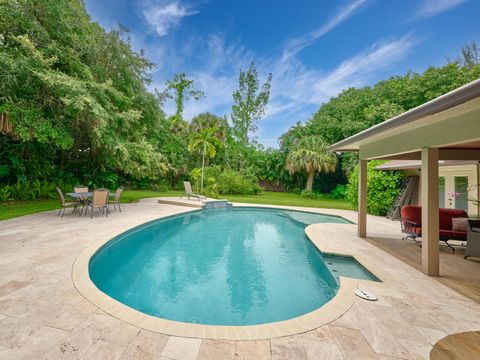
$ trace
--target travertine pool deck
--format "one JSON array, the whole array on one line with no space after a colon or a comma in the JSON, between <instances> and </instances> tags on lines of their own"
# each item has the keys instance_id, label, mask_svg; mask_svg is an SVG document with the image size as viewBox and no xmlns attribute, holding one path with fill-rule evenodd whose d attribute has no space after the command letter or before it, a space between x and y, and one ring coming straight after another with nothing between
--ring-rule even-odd
<instances>
[{"instance_id":1,"label":"travertine pool deck","mask_svg":"<svg viewBox=\"0 0 480 360\"><path fill-rule=\"evenodd\" d=\"M310 226L307 231L313 242L324 251L350 253L372 270L381 272L383 283L361 283L362 287L375 293L380 298L376 303L354 298L351 306L343 315L315 329L293 336L273 337L257 341L214 340L189 337L171 336L143 329L111 316L82 296L76 289L72 280L72 267L77 257L97 242L106 240L132 227L159 217L192 210L191 207L158 204L157 199L150 199L123 206L123 212L112 213L110 217L81 218L68 214L62 219L52 211L0 222L0 359L400 359L427 359L433 344L445 336L456 332L480 329L480 305L396 259L368 242L357 238L355 225L337 224L319 224ZM375 237L400 237L398 224L379 217L369 217L369 235ZM319 209L307 209L312 211L342 216L355 222L356 214L350 211Z\"/></svg>"}]
</instances>

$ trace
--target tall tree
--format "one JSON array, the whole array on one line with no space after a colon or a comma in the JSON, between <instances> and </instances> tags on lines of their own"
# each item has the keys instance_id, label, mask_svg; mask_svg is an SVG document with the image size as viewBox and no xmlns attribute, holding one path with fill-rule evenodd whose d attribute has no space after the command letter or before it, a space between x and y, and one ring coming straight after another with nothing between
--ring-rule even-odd
<instances>
[{"instance_id":1,"label":"tall tree","mask_svg":"<svg viewBox=\"0 0 480 360\"><path fill-rule=\"evenodd\" d=\"M471 41L473 42L464 46L461 51L461 57L458 59L460 63L464 66L468 68L472 68L475 66L480 64L480 49L475 41Z\"/></svg>"},{"instance_id":2,"label":"tall tree","mask_svg":"<svg viewBox=\"0 0 480 360\"><path fill-rule=\"evenodd\" d=\"M175 117L177 121L183 119L184 102L190 99L199 100L205 97L203 91L194 88L194 80L188 79L185 73L178 73L174 75L173 79L169 80L165 83L166 87L164 91L158 94L161 102L163 103L166 99L173 99L176 104L176 110Z\"/></svg>"},{"instance_id":3,"label":"tall tree","mask_svg":"<svg viewBox=\"0 0 480 360\"><path fill-rule=\"evenodd\" d=\"M265 114L265 110L269 100L271 87L272 73L269 74L265 82L260 89L259 84L258 75L255 64L252 62L246 72L240 69L239 82L239 88L233 94L234 105L232 107L232 112L231 116L233 124L234 133L237 139L245 144L249 143L250 136L254 136L254 132L258 129L256 122Z\"/></svg>"},{"instance_id":4,"label":"tall tree","mask_svg":"<svg viewBox=\"0 0 480 360\"><path fill-rule=\"evenodd\" d=\"M200 193L203 194L203 182L205 161L205 157L208 153L209 158L214 158L217 153L217 148L221 147L224 144L217 138L216 133L219 130L215 128L207 128L197 133L193 134L191 138L187 149L191 152L197 151L202 153L202 158L201 183L201 188Z\"/></svg>"},{"instance_id":5,"label":"tall tree","mask_svg":"<svg viewBox=\"0 0 480 360\"><path fill-rule=\"evenodd\" d=\"M306 172L307 176L306 191L312 191L313 182L316 174L319 172L335 172L337 161L336 155L328 150L328 144L319 136L310 135L299 139L293 146L287 156L286 165L287 169L292 173L301 172Z\"/></svg>"}]
</instances>

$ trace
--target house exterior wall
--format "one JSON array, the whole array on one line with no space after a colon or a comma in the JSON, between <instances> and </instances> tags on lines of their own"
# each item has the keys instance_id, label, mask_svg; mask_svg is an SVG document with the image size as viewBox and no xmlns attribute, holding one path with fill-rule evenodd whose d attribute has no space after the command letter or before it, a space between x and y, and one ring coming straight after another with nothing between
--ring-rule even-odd
<instances>
[{"instance_id":1,"label":"house exterior wall","mask_svg":"<svg viewBox=\"0 0 480 360\"><path fill-rule=\"evenodd\" d=\"M446 208L456 208L455 197L449 196L449 194L455 193L455 177L468 177L468 199L480 199L479 172L479 165L471 164L465 165L443 166L439 167L439 177L443 177L445 180L445 199L444 203ZM468 215L477 217L480 216L479 208L469 200L468 205ZM405 176L421 176L419 169L407 169L402 171ZM416 205L421 205L421 187L419 186L417 193Z\"/></svg>"}]
</instances>

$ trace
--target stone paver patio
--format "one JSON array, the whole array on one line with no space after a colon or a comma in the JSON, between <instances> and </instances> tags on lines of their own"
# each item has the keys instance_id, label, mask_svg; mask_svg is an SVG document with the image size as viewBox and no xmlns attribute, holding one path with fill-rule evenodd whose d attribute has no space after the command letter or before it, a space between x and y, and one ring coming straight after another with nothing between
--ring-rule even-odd
<instances>
[{"instance_id":1,"label":"stone paver patio","mask_svg":"<svg viewBox=\"0 0 480 360\"><path fill-rule=\"evenodd\" d=\"M62 219L52 211L0 222L0 359L236 359L427 359L433 344L448 334L463 331L480 329L480 305L405 264L371 244L355 237L355 225L314 224L309 230L313 241L332 249L345 249L349 252L359 254L387 274L390 280L380 284L371 283L365 287L379 296L379 302L367 302L358 298L349 310L335 321L303 334L257 341L223 341L176 337L148 331L129 324L109 315L81 296L76 289L71 278L72 266L77 256L96 241L110 238L117 233L158 217L191 210L191 208L160 204L153 198L134 204L125 205L122 213L116 212L109 217L79 218L74 215L67 215ZM400 237L398 224L379 217L369 217L369 235L376 237ZM355 220L355 213L350 211L310 209L314 211L339 215Z\"/></svg>"}]
</instances>

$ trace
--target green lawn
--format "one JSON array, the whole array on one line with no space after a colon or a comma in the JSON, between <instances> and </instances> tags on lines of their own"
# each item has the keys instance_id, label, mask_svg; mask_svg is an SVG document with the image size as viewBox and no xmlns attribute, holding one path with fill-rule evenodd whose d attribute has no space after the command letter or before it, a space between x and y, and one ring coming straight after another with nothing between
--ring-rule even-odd
<instances>
[{"instance_id":1,"label":"green lawn","mask_svg":"<svg viewBox=\"0 0 480 360\"><path fill-rule=\"evenodd\" d=\"M316 200L303 198L298 194L270 192L264 192L259 195L230 195L223 197L233 202L245 203L277 205L296 206L324 208L343 209L350 209L349 204L343 200L329 199ZM0 203L0 220L8 219L39 212L58 209L58 200L53 199L51 200L25 201L6 203ZM161 192L146 190L125 190L122 197L122 202L135 202L142 198L161 197L172 197L181 195L181 191L172 190Z\"/></svg>"}]
</instances>

